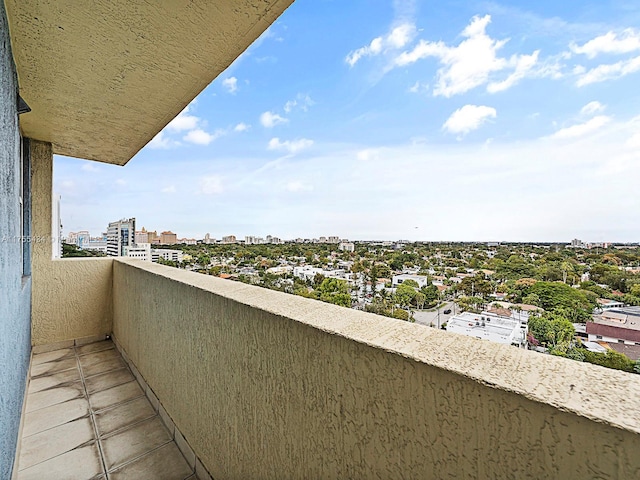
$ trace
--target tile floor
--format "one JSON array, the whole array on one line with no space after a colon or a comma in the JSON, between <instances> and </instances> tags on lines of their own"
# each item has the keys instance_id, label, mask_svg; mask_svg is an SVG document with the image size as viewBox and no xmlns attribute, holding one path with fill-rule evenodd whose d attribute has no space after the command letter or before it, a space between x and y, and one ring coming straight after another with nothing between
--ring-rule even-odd
<instances>
[{"instance_id":1,"label":"tile floor","mask_svg":"<svg viewBox=\"0 0 640 480\"><path fill-rule=\"evenodd\" d=\"M17 475L18 480L114 480L137 479L172 480L196 480L194 470L185 459L168 431L112 342L108 340L78 347L74 347L33 355Z\"/></svg>"}]
</instances>

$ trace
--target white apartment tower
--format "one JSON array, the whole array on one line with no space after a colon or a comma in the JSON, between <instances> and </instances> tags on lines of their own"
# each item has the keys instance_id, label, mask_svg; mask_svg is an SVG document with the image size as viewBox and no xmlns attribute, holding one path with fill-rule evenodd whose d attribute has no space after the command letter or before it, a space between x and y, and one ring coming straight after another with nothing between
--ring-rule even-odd
<instances>
[{"instance_id":1,"label":"white apartment tower","mask_svg":"<svg viewBox=\"0 0 640 480\"><path fill-rule=\"evenodd\" d=\"M60 212L60 203L61 197L57 193L53 193L52 198L52 239L51 237L52 245L52 259L60 259L62 255L62 228Z\"/></svg>"},{"instance_id":2,"label":"white apartment tower","mask_svg":"<svg viewBox=\"0 0 640 480\"><path fill-rule=\"evenodd\" d=\"M107 256L126 256L126 252L128 248L135 246L135 218L129 218L109 223L107 231Z\"/></svg>"}]
</instances>

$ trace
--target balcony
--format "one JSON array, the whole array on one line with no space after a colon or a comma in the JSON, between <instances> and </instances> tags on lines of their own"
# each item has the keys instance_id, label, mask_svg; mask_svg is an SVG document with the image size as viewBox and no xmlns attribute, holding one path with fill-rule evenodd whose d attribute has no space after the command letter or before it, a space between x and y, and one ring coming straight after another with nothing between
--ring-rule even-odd
<instances>
[{"instance_id":1,"label":"balcony","mask_svg":"<svg viewBox=\"0 0 640 480\"><path fill-rule=\"evenodd\" d=\"M197 462L216 479L240 478L637 478L640 472L640 381L637 376L478 340L261 288L135 260L78 260L53 260L47 292L34 292L34 340L35 352L82 343L110 334L160 417L185 445L191 475ZM48 319L43 329L38 318Z\"/></svg>"},{"instance_id":2,"label":"balcony","mask_svg":"<svg viewBox=\"0 0 640 480\"><path fill-rule=\"evenodd\" d=\"M486 342L281 293L140 261L119 259L51 260L51 244L39 241L52 238L52 174L54 153L123 165L278 18L293 0L264 0L250 2L90 2L0 1L0 106L1 236L40 239L29 245L11 241L0 248L0 470L0 478L92 478L96 479L149 478L175 478L255 479L334 478L560 478L640 479L640 377ZM33 110L23 117L17 91ZM112 446L121 435L128 439L114 456ZM18 428L21 436L13 463Z\"/></svg>"}]
</instances>

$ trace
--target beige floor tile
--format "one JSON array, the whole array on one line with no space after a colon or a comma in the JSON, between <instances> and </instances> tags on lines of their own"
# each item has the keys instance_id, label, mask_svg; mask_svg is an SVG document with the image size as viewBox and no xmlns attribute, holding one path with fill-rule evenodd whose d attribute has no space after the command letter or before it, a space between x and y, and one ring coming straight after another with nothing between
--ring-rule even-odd
<instances>
[{"instance_id":1,"label":"beige floor tile","mask_svg":"<svg viewBox=\"0 0 640 480\"><path fill-rule=\"evenodd\" d=\"M159 418L157 416L152 419L146 421L126 430L102 440L101 439L105 462L108 471L118 467L172 440Z\"/></svg>"},{"instance_id":2,"label":"beige floor tile","mask_svg":"<svg viewBox=\"0 0 640 480\"><path fill-rule=\"evenodd\" d=\"M121 357L114 357L95 364L84 366L82 367L82 371L85 377L89 377L95 375L118 369L127 367ZM78 357L81 359L86 357ZM112 350L116 352L118 351Z\"/></svg>"},{"instance_id":3,"label":"beige floor tile","mask_svg":"<svg viewBox=\"0 0 640 480\"><path fill-rule=\"evenodd\" d=\"M39 354L34 354L32 360L32 365L40 365L40 364L59 360L74 356L75 353L73 348L67 348Z\"/></svg>"},{"instance_id":4,"label":"beige floor tile","mask_svg":"<svg viewBox=\"0 0 640 480\"><path fill-rule=\"evenodd\" d=\"M77 382L81 381L79 369L75 368L76 369L71 369L45 376L38 377L30 380L29 387L29 394L72 382Z\"/></svg>"},{"instance_id":5,"label":"beige floor tile","mask_svg":"<svg viewBox=\"0 0 640 480\"><path fill-rule=\"evenodd\" d=\"M22 470L30 467L74 449L94 439L94 432L93 427L89 418L82 418L27 437L23 438L21 448L19 463L19 469Z\"/></svg>"},{"instance_id":6,"label":"beige floor tile","mask_svg":"<svg viewBox=\"0 0 640 480\"><path fill-rule=\"evenodd\" d=\"M43 408L26 414L25 417L22 436L26 437L43 431L89 415L89 405L87 399L83 397Z\"/></svg>"},{"instance_id":7,"label":"beige floor tile","mask_svg":"<svg viewBox=\"0 0 640 480\"><path fill-rule=\"evenodd\" d=\"M98 448L96 442L90 445L75 449L21 471L18 474L17 480L41 480L45 479L76 480L90 480L103 472ZM148 478L143 476L141 478Z\"/></svg>"},{"instance_id":8,"label":"beige floor tile","mask_svg":"<svg viewBox=\"0 0 640 480\"><path fill-rule=\"evenodd\" d=\"M114 349L115 347L114 343L110 340L106 340L104 341L97 342L77 347L76 346L76 351L79 355L83 355L102 351L110 349Z\"/></svg>"},{"instance_id":9,"label":"beige floor tile","mask_svg":"<svg viewBox=\"0 0 640 480\"><path fill-rule=\"evenodd\" d=\"M27 404L25 410L26 413L32 412L56 404L68 401L74 399L84 397L84 388L80 382L57 387L30 394L27 397Z\"/></svg>"},{"instance_id":10,"label":"beige floor tile","mask_svg":"<svg viewBox=\"0 0 640 480\"><path fill-rule=\"evenodd\" d=\"M148 400L144 395L136 399L117 406L111 409L104 410L96 414L95 418L99 434L102 436L146 419L153 417L156 413Z\"/></svg>"},{"instance_id":11,"label":"beige floor tile","mask_svg":"<svg viewBox=\"0 0 640 480\"><path fill-rule=\"evenodd\" d=\"M129 382L134 380L134 377L128 368L123 368L102 374L91 376L86 379L85 384L88 393L90 394L111 388L118 385Z\"/></svg>"},{"instance_id":12,"label":"beige floor tile","mask_svg":"<svg viewBox=\"0 0 640 480\"><path fill-rule=\"evenodd\" d=\"M31 369L31 378L32 378L44 375L49 375L53 373L62 371L74 368L77 368L77 361L75 357L66 358L61 360L44 363L37 365L33 365Z\"/></svg>"},{"instance_id":13,"label":"beige floor tile","mask_svg":"<svg viewBox=\"0 0 640 480\"><path fill-rule=\"evenodd\" d=\"M89 396L91 407L95 411L103 409L110 406L130 400L143 395L144 393L136 381L133 381L105 390L93 394Z\"/></svg>"},{"instance_id":14,"label":"beige floor tile","mask_svg":"<svg viewBox=\"0 0 640 480\"><path fill-rule=\"evenodd\" d=\"M80 364L82 368L84 368L99 364L100 363L117 358L121 358L121 356L117 350L113 349L106 350L84 355L79 357Z\"/></svg>"},{"instance_id":15,"label":"beige floor tile","mask_svg":"<svg viewBox=\"0 0 640 480\"><path fill-rule=\"evenodd\" d=\"M184 480L194 473L187 464L175 444L171 443L155 450L141 458L132 462L109 474L110 480L136 480L144 478L148 478L156 480Z\"/></svg>"}]
</instances>

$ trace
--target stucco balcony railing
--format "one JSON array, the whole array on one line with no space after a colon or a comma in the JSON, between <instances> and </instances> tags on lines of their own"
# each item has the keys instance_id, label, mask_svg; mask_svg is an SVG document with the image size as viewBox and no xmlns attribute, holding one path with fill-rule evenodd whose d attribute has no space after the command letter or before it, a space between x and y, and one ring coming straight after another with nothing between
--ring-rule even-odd
<instances>
[{"instance_id":1,"label":"stucco balcony railing","mask_svg":"<svg viewBox=\"0 0 640 480\"><path fill-rule=\"evenodd\" d=\"M94 331L78 336L100 335L109 330L132 369L208 471L217 479L278 478L560 478L640 478L640 377L599 367L464 337L442 331L238 283L140 261L116 259L83 267L83 259L72 267L58 266L58 276L65 270L74 273L39 294L34 283L34 299L45 303L33 307L40 317L48 312L51 326L39 330L39 318L34 318L34 331L43 332L36 343L54 343L83 325L77 318L73 328L60 316L73 312L94 321ZM94 290L84 307L77 305L78 295L65 301L65 292L74 284L92 285ZM111 280L96 281L95 267ZM63 335L55 332L55 322L65 325Z\"/></svg>"}]
</instances>

